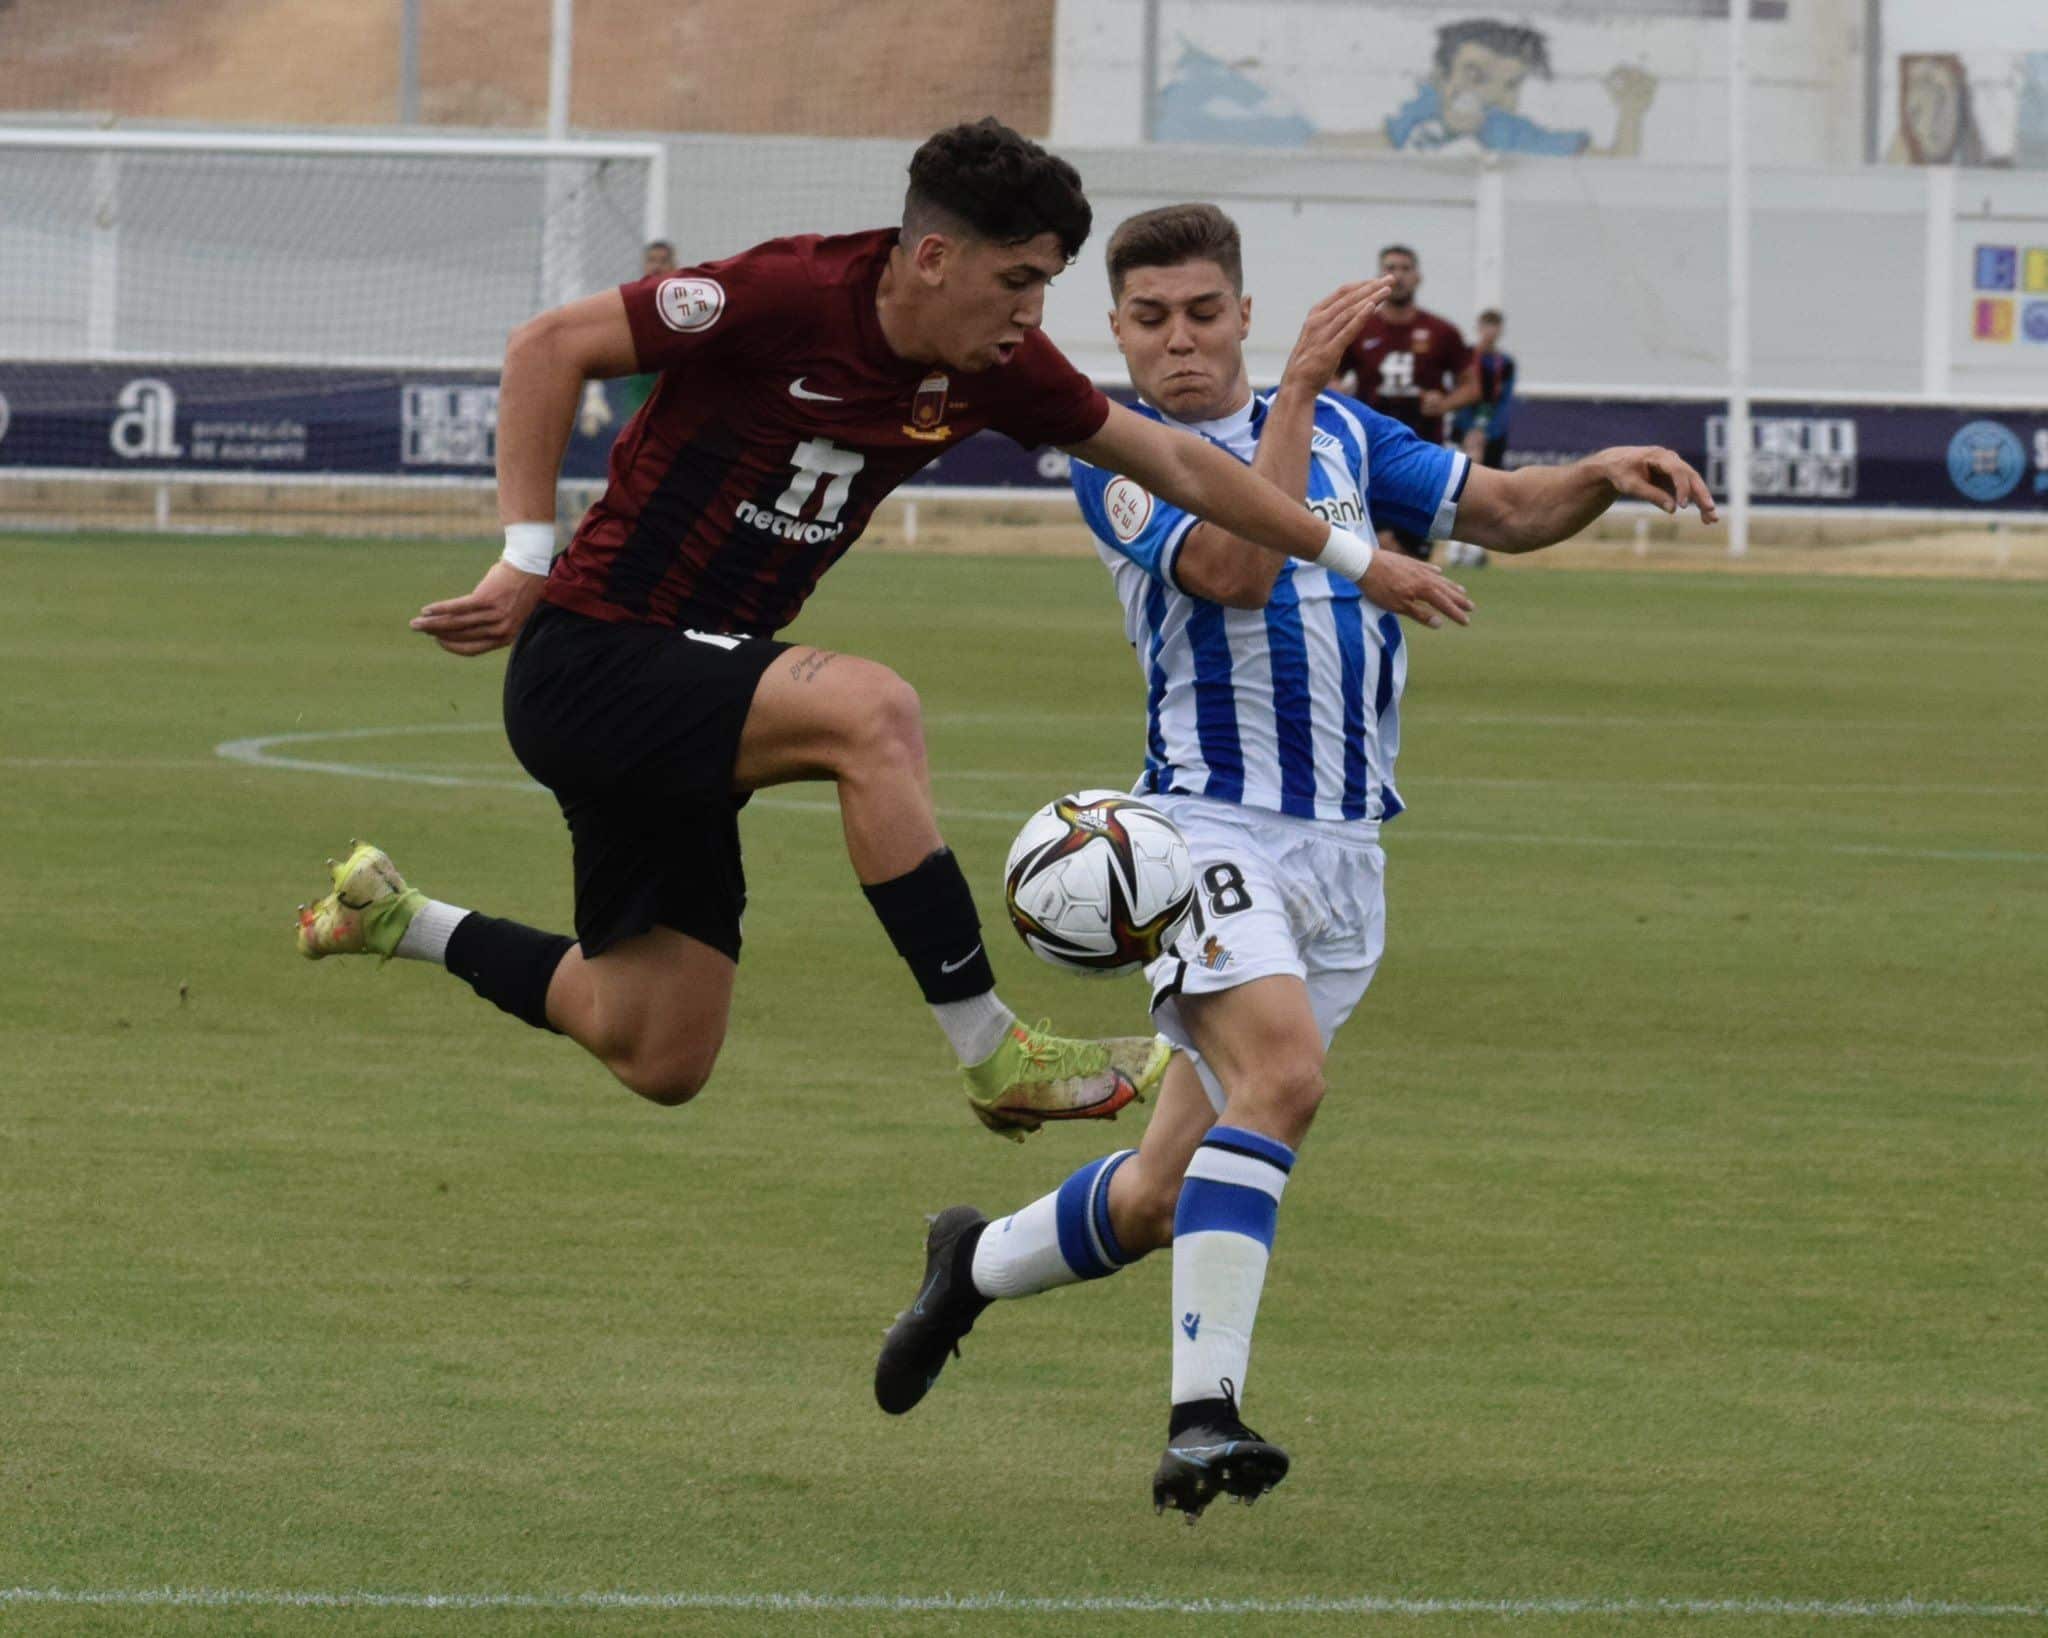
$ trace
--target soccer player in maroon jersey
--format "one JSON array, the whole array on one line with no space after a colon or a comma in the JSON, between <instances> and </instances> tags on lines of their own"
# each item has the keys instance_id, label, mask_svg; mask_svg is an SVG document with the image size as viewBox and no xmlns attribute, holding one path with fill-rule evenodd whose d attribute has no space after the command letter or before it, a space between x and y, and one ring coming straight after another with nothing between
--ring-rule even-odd
<instances>
[{"instance_id":1,"label":"soccer player in maroon jersey","mask_svg":"<svg viewBox=\"0 0 2048 1638\"><path fill-rule=\"evenodd\" d=\"M1406 245L1389 245L1379 253L1379 274L1389 281L1389 295L1346 352L1336 384L1376 410L1406 425L1431 444L1445 442L1445 415L1477 400L1479 388L1470 371L1472 355L1457 326L1415 304L1421 277L1418 255ZM1432 542L1406 531L1390 528L1379 530L1380 544L1427 560Z\"/></svg>"},{"instance_id":2,"label":"soccer player in maroon jersey","mask_svg":"<svg viewBox=\"0 0 2048 1638\"><path fill-rule=\"evenodd\" d=\"M367 952L440 962L523 1022L570 1035L634 1091L663 1105L687 1102L708 1078L725 1033L745 897L736 814L750 792L790 781L834 781L855 875L960 1058L974 1112L991 1128L1019 1138L1045 1120L1111 1115L1164 1073L1163 1042L1075 1042L1026 1028L996 997L971 891L934 818L917 695L885 665L776 639L896 485L972 432L991 426L1029 446L1054 443L1271 549L1338 567L1382 606L1432 624L1466 620L1469 600L1437 572L1336 530L1223 451L1110 403L1040 331L1045 288L1082 247L1092 219L1073 167L990 119L938 133L915 154L901 227L834 237L798 236L565 305L512 335L501 380L497 470L507 549L470 594L429 605L411 624L455 655L478 655L515 641L503 692L508 739L527 770L557 795L573 837L575 939L427 900L366 844L334 868L335 891L299 916L305 955ZM607 489L552 567L556 479L584 381L657 370L660 384L614 446Z\"/></svg>"}]
</instances>

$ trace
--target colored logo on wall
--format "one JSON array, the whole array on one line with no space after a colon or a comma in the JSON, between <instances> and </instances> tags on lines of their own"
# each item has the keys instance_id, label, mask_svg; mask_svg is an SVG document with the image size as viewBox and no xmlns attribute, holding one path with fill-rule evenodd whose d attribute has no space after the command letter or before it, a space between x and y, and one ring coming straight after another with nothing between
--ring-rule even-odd
<instances>
[{"instance_id":1,"label":"colored logo on wall","mask_svg":"<svg viewBox=\"0 0 2048 1638\"><path fill-rule=\"evenodd\" d=\"M1969 423L1956 432L1948 447L1947 462L1950 478L1958 491L1972 501L1990 502L2002 499L2017 486L2026 468L2026 454L2020 439L2005 426L1995 421L1982 420Z\"/></svg>"},{"instance_id":2,"label":"colored logo on wall","mask_svg":"<svg viewBox=\"0 0 2048 1638\"><path fill-rule=\"evenodd\" d=\"M1978 245L1975 251L1974 287L1981 291L2011 290L2015 287L2018 258L2016 247L2010 246Z\"/></svg>"},{"instance_id":3,"label":"colored logo on wall","mask_svg":"<svg viewBox=\"0 0 2048 1638\"><path fill-rule=\"evenodd\" d=\"M1979 245L1974 248L1974 287L1977 292L2023 292L2036 296L2048 296L2048 246ZM1971 336L1978 342L2007 345L2023 338L2028 343L2048 344L2048 301L2017 302L2013 296L1977 294L1972 300Z\"/></svg>"}]
</instances>

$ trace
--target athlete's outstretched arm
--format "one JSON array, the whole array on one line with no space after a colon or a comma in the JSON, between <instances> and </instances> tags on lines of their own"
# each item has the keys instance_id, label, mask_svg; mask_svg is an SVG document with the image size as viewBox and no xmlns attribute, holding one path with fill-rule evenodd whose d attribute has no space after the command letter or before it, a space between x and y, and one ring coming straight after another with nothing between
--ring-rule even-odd
<instances>
[{"instance_id":1,"label":"athlete's outstretched arm","mask_svg":"<svg viewBox=\"0 0 2048 1638\"><path fill-rule=\"evenodd\" d=\"M1509 472L1473 465L1457 506L1452 532L1456 539L1506 553L1530 552L1574 536L1621 498L1647 500L1673 515L1689 505L1696 506L1702 522L1713 523L1719 514L1702 476L1672 451L1652 445L1608 448L1566 467L1526 467Z\"/></svg>"},{"instance_id":2,"label":"athlete's outstretched arm","mask_svg":"<svg viewBox=\"0 0 2048 1638\"><path fill-rule=\"evenodd\" d=\"M510 337L501 376L497 438L499 512L502 523L554 526L556 482L586 379L630 374L638 362L623 300L616 288L551 310L523 323ZM500 559L468 595L427 605L410 624L454 654L473 657L511 642L538 600L547 575L527 572Z\"/></svg>"},{"instance_id":3,"label":"athlete's outstretched arm","mask_svg":"<svg viewBox=\"0 0 2048 1638\"><path fill-rule=\"evenodd\" d=\"M1127 476L1175 505L1263 549L1316 562L1331 534L1330 525L1232 456L1197 435L1168 428L1113 403L1102 428L1086 442L1069 447L1067 452L1095 466ZM1391 552L1374 552L1360 587L1377 605L1437 627L1446 618L1467 625L1472 604L1464 591L1427 563Z\"/></svg>"},{"instance_id":4,"label":"athlete's outstretched arm","mask_svg":"<svg viewBox=\"0 0 2048 1638\"><path fill-rule=\"evenodd\" d=\"M1310 310L1268 408L1251 464L1252 470L1290 494L1307 495L1314 420L1318 397L1338 361L1384 298L1389 281L1380 279L1345 284ZM1227 606L1254 609L1266 606L1283 560L1208 521L1188 532L1175 561L1174 577L1187 591Z\"/></svg>"}]
</instances>

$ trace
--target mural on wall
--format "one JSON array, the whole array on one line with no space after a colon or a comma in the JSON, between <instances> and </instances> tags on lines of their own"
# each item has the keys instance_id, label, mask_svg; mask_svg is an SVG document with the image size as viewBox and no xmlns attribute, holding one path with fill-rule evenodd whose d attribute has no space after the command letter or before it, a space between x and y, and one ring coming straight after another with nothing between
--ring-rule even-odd
<instances>
[{"instance_id":1,"label":"mural on wall","mask_svg":"<svg viewBox=\"0 0 2048 1638\"><path fill-rule=\"evenodd\" d=\"M2016 128L2015 164L2030 168L2048 168L2048 51L2027 54L2023 62Z\"/></svg>"},{"instance_id":2,"label":"mural on wall","mask_svg":"<svg viewBox=\"0 0 2048 1638\"><path fill-rule=\"evenodd\" d=\"M1984 145L1973 116L1969 82L1962 58L1952 53L1904 53L1898 58L1899 123L1887 156L1889 162L1920 165L1958 164L1976 166L1985 163Z\"/></svg>"},{"instance_id":3,"label":"mural on wall","mask_svg":"<svg viewBox=\"0 0 2048 1638\"><path fill-rule=\"evenodd\" d=\"M1158 100L1158 139L1166 142L1273 147L1301 147L1318 135L1317 126L1289 101L1254 78L1257 63L1228 64L1183 39L1170 81L1160 89Z\"/></svg>"},{"instance_id":4,"label":"mural on wall","mask_svg":"<svg viewBox=\"0 0 2048 1638\"><path fill-rule=\"evenodd\" d=\"M1615 112L1611 140L1601 145L1591 129L1546 125L1520 111L1525 81L1553 79L1549 38L1541 28L1477 17L1436 28L1433 58L1408 99L1373 124L1353 129L1324 128L1263 81L1257 61L1230 64L1183 39L1172 77L1159 94L1159 141L1291 147L1319 144L1432 153L1492 152L1568 156L1587 154L1633 158L1641 153L1644 120L1657 92L1657 77L1641 67L1621 63L1607 71L1601 85Z\"/></svg>"},{"instance_id":5,"label":"mural on wall","mask_svg":"<svg viewBox=\"0 0 2048 1638\"><path fill-rule=\"evenodd\" d=\"M1472 146L1486 151L1574 156L1590 152L1621 158L1640 155L1643 121L1656 93L1657 78L1644 69L1623 64L1608 70L1602 85L1617 109L1612 142L1596 147L1591 131L1547 128L1519 112L1523 84L1532 76L1552 79L1548 40L1542 29L1489 19L1472 19L1440 27L1430 73L1418 83L1415 96L1385 119L1383 129L1389 147L1412 151L1438 151Z\"/></svg>"},{"instance_id":6,"label":"mural on wall","mask_svg":"<svg viewBox=\"0 0 2048 1638\"><path fill-rule=\"evenodd\" d=\"M1892 110L1895 129L1884 156L1890 164L2048 168L2048 51L2028 53L1931 51L1900 53L1896 59L1896 101Z\"/></svg>"}]
</instances>

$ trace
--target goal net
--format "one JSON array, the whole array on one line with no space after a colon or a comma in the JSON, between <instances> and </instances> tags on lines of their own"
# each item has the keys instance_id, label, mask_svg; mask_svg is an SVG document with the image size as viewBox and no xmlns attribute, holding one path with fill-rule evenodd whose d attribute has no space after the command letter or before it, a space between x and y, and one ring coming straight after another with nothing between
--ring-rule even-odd
<instances>
[{"instance_id":1,"label":"goal net","mask_svg":"<svg viewBox=\"0 0 2048 1638\"><path fill-rule=\"evenodd\" d=\"M479 527L489 519L498 369L508 331L536 311L637 274L643 244L664 232L663 150L649 143L576 143L0 129L0 396L7 418L0 514L49 513L81 524L176 509L185 523L204 523L207 503L337 528Z\"/></svg>"}]
</instances>

